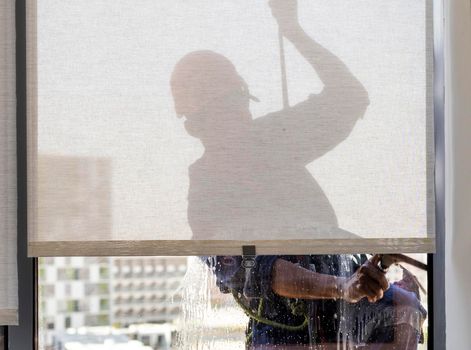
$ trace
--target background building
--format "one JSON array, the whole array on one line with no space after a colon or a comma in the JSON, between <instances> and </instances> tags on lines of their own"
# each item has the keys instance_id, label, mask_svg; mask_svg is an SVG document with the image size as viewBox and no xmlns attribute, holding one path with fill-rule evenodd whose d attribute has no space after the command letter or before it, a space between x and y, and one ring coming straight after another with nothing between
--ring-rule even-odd
<instances>
[{"instance_id":1,"label":"background building","mask_svg":"<svg viewBox=\"0 0 471 350\"><path fill-rule=\"evenodd\" d=\"M152 323L164 324L173 322L180 314L181 296L178 289L187 267L186 257L85 257L40 258L39 274L40 326L48 330L44 344L52 344L54 335L62 334L69 329L77 329L84 327L107 326L111 325L117 328L124 328L133 324Z\"/></svg>"}]
</instances>

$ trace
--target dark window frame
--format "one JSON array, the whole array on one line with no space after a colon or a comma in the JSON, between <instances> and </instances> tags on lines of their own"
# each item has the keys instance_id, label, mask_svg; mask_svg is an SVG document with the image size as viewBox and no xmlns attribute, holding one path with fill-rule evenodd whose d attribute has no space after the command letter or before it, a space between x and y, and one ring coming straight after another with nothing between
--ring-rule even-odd
<instances>
[{"instance_id":1,"label":"dark window frame","mask_svg":"<svg viewBox=\"0 0 471 350\"><path fill-rule=\"evenodd\" d=\"M26 161L27 157L26 128L26 0L16 0L16 43L17 115L18 207L18 251L19 326L0 327L0 349L3 341L5 350L38 350L38 311L37 274L38 258L27 258L27 172ZM437 249L435 254L428 254L429 269L428 274L429 336L428 342L428 349L446 349L445 326L445 272L445 168L444 115L444 49L443 42L444 0L433 0L434 36L434 100L435 136L435 157L436 161L435 178L436 202L436 223Z\"/></svg>"}]
</instances>

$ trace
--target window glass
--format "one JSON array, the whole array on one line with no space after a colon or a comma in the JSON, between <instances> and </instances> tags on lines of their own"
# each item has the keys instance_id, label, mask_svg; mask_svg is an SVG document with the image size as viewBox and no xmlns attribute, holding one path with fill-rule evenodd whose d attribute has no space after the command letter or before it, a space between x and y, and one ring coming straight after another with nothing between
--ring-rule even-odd
<instances>
[{"instance_id":1,"label":"window glass","mask_svg":"<svg viewBox=\"0 0 471 350\"><path fill-rule=\"evenodd\" d=\"M234 256L194 257L125 257L87 258L71 261L58 258L39 259L39 269L45 271L39 277L39 348L45 350L110 349L273 349L309 349L314 344L337 349L369 348L426 349L428 320L427 315L427 274L425 270L415 266L426 261L426 254L383 256L380 263L376 265L377 256L359 255L265 256L254 257L254 266L250 268L251 257ZM73 279L62 279L59 271L81 271L72 273ZM383 282L382 275L388 283L381 295L376 294L381 288L374 284ZM108 273L110 266L116 267L125 273ZM383 273L380 269L399 260L408 260L392 265ZM72 291L66 291L73 281ZM90 281L96 275L97 281Z\"/></svg>"}]
</instances>

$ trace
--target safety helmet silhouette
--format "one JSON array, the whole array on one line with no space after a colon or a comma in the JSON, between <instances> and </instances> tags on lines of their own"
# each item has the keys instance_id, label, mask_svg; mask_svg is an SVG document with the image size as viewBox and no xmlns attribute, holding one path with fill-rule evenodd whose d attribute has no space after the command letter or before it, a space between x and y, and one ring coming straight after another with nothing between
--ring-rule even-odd
<instances>
[{"instance_id":1,"label":"safety helmet silhouette","mask_svg":"<svg viewBox=\"0 0 471 350\"><path fill-rule=\"evenodd\" d=\"M215 52L207 50L192 52L184 56L176 65L172 74L170 83L175 105L176 114L180 116L184 115L187 116L198 112L218 99L225 98L232 95L237 94L254 99L248 92L247 84L237 72L235 66L224 56Z\"/></svg>"}]
</instances>

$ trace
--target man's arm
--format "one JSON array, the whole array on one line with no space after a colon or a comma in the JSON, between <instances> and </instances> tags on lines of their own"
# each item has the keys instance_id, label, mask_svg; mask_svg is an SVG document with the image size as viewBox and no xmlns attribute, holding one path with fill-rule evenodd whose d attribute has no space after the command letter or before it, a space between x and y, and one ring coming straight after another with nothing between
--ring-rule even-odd
<instances>
[{"instance_id":1,"label":"man's arm","mask_svg":"<svg viewBox=\"0 0 471 350\"><path fill-rule=\"evenodd\" d=\"M307 164L329 151L348 137L358 119L363 116L369 103L368 94L365 88L340 59L313 39L303 30L297 19L297 0L271 0L270 5L274 16L278 23L283 36L289 40L317 73L324 85L323 91L319 94L314 94L305 100L295 105L277 112L271 113L254 121L258 128L257 134L264 144L278 146L277 151L285 159Z\"/></svg>"},{"instance_id":2,"label":"man's arm","mask_svg":"<svg viewBox=\"0 0 471 350\"><path fill-rule=\"evenodd\" d=\"M368 104L368 100L366 91L362 84L358 81L343 62L336 56L313 39L304 31L299 22L297 11L297 0L271 0L270 5L274 16L284 37L288 39L313 68L323 83L325 91L336 94L346 94L351 99L359 98L363 99L363 103ZM335 101L339 104L343 101Z\"/></svg>"},{"instance_id":3,"label":"man's arm","mask_svg":"<svg viewBox=\"0 0 471 350\"><path fill-rule=\"evenodd\" d=\"M311 299L343 299L354 304L365 297L371 302L375 302L383 297L383 293L388 289L389 285L384 273L380 271L377 267L379 256L375 256L369 261L362 265L351 277L347 278L318 273L310 271L283 259L277 259L273 266L272 275L272 286L273 292L281 296L290 298Z\"/></svg>"}]
</instances>

